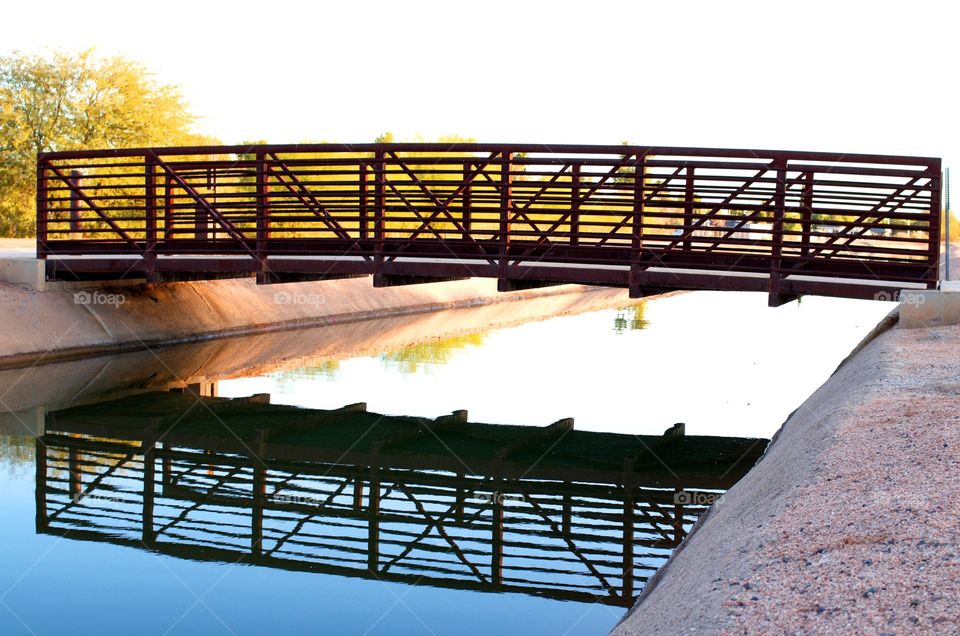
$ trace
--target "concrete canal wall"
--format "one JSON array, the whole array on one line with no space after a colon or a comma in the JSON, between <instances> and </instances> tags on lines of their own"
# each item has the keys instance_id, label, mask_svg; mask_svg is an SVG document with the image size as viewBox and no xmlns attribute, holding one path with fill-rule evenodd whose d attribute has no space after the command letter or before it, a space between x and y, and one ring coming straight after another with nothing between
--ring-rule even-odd
<instances>
[{"instance_id":1,"label":"concrete canal wall","mask_svg":"<svg viewBox=\"0 0 960 636\"><path fill-rule=\"evenodd\" d=\"M289 332L276 330L227 338L215 338L152 349L77 358L35 366L0 368L0 386L3 392L1 409L24 412L39 408L56 409L114 399L134 393L208 384L228 379L320 366L329 361L375 354L545 319L558 315L569 315L617 306L622 302L620 292L613 290L598 290L594 293L574 293L537 297L515 302L501 302L433 312L399 315L356 322L343 322ZM0 411L0 435L4 431ZM22 416L24 422L34 416Z\"/></svg>"},{"instance_id":2,"label":"concrete canal wall","mask_svg":"<svg viewBox=\"0 0 960 636\"><path fill-rule=\"evenodd\" d=\"M960 411L960 370L960 325L883 329L893 321L887 321L841 365L831 378L789 417L758 464L705 514L613 633L618 636L638 634L793 633L958 633L960 627L960 499L954 495L960 479Z\"/></svg>"},{"instance_id":3,"label":"concrete canal wall","mask_svg":"<svg viewBox=\"0 0 960 636\"><path fill-rule=\"evenodd\" d=\"M50 289L41 292L16 285L0 283L0 368L78 357L247 334L335 324L477 306L511 304L536 299L551 299L549 307L541 307L541 316L629 304L626 290L567 285L498 294L495 280L478 279L374 289L369 278L346 279L258 286L250 279L241 279L163 284Z\"/></svg>"}]
</instances>

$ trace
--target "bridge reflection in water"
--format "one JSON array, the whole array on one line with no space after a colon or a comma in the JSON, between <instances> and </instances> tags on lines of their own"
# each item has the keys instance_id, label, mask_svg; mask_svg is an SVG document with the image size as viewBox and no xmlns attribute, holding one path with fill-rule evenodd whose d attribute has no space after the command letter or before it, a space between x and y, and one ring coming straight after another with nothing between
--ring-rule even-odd
<instances>
[{"instance_id":1,"label":"bridge reflection in water","mask_svg":"<svg viewBox=\"0 0 960 636\"><path fill-rule=\"evenodd\" d=\"M37 532L129 546L188 559L246 564L468 590L537 594L548 598L629 606L645 582L674 549L712 498L735 483L761 455L767 440L685 436L676 427L663 436L636 436L576 431L570 419L541 428L468 423L463 410L437 419L380 416L357 404L328 412L268 404L267 396L228 400L173 393L157 393L49 413L45 433L37 442Z\"/></svg>"}]
</instances>

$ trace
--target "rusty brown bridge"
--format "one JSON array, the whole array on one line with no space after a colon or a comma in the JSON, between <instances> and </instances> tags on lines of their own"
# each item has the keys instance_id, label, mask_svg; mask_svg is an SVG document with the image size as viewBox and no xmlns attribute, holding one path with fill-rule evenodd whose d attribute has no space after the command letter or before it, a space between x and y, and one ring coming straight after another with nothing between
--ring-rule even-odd
<instances>
[{"instance_id":1,"label":"rusty brown bridge","mask_svg":"<svg viewBox=\"0 0 960 636\"><path fill-rule=\"evenodd\" d=\"M895 298L901 289L937 286L940 233L941 160L936 158L751 150L658 147L503 144L408 144L404 143L164 148L43 153L38 158L37 251L51 280L92 280L143 278L153 282L255 275L260 283L372 275L376 287L476 277L496 277L501 291L565 283L626 287L634 297L678 289L766 291L773 306L805 294L862 298Z\"/></svg>"}]
</instances>

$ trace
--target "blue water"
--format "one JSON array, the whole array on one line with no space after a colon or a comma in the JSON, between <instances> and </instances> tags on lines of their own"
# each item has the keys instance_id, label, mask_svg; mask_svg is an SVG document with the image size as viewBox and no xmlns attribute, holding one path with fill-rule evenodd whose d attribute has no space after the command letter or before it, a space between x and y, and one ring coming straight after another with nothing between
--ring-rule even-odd
<instances>
[{"instance_id":1,"label":"blue water","mask_svg":"<svg viewBox=\"0 0 960 636\"><path fill-rule=\"evenodd\" d=\"M364 400L372 411L435 417L455 409L468 408L471 421L544 425L563 417L575 417L577 429L658 434L676 421L687 422L687 434L769 437L792 411L827 377L855 343L890 309L885 304L815 298L769 310L758 294L686 294L648 303L641 309L610 310L548 320L427 347L334 361L324 365L220 382L220 396L269 392L273 402L327 408ZM0 634L483 634L605 634L626 610L599 604L551 600L523 594L491 594L227 563L195 562L135 548L37 534L35 525L34 472L30 438L1 438L0 447ZM26 448L25 459L9 459L17 445Z\"/></svg>"}]
</instances>

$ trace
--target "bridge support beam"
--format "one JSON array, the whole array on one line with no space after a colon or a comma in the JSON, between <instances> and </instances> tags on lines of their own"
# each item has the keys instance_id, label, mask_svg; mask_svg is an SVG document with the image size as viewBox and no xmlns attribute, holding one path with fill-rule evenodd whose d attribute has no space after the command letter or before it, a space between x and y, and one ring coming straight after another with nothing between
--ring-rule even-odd
<instances>
[{"instance_id":1,"label":"bridge support beam","mask_svg":"<svg viewBox=\"0 0 960 636\"><path fill-rule=\"evenodd\" d=\"M643 286L637 286L631 285L629 288L629 298L641 298L663 294L678 290L675 288Z\"/></svg>"},{"instance_id":2,"label":"bridge support beam","mask_svg":"<svg viewBox=\"0 0 960 636\"><path fill-rule=\"evenodd\" d=\"M452 281L465 280L470 277L439 277L420 275L403 275L381 274L374 274L373 279L373 286L376 288L411 285Z\"/></svg>"},{"instance_id":3,"label":"bridge support beam","mask_svg":"<svg viewBox=\"0 0 960 636\"><path fill-rule=\"evenodd\" d=\"M566 283L559 281L537 280L526 279L508 278L500 278L498 281L498 292L504 292L515 291L538 288L561 285Z\"/></svg>"},{"instance_id":4,"label":"bridge support beam","mask_svg":"<svg viewBox=\"0 0 960 636\"><path fill-rule=\"evenodd\" d=\"M771 291L768 295L768 306L772 308L778 307L798 299L802 296L798 294L790 294Z\"/></svg>"},{"instance_id":5,"label":"bridge support beam","mask_svg":"<svg viewBox=\"0 0 960 636\"><path fill-rule=\"evenodd\" d=\"M195 272L187 271L155 271L146 275L145 280L149 283L164 283L196 281L217 280L239 278L247 278L251 276L250 272L242 271L217 271L199 270Z\"/></svg>"},{"instance_id":6,"label":"bridge support beam","mask_svg":"<svg viewBox=\"0 0 960 636\"><path fill-rule=\"evenodd\" d=\"M295 272L280 272L269 270L257 272L256 279L256 284L261 285L281 284L285 283L343 279L350 278L360 278L368 276L368 274L360 273L327 273L323 274L319 273Z\"/></svg>"}]
</instances>

